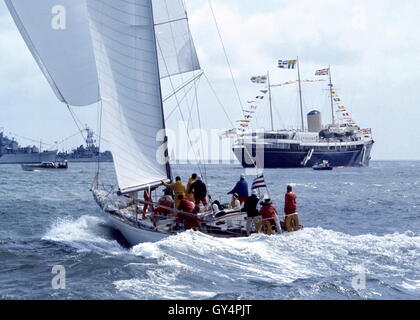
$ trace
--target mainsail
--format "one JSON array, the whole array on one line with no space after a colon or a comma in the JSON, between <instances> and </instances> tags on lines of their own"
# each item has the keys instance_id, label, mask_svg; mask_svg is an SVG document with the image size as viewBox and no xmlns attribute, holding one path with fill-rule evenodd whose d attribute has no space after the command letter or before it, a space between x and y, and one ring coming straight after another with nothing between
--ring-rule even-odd
<instances>
[{"instance_id":1,"label":"mainsail","mask_svg":"<svg viewBox=\"0 0 420 320\"><path fill-rule=\"evenodd\" d=\"M189 28L186 11L183 5L183 0L152 0L157 43L159 60L160 72L162 78L200 69L200 66Z\"/></svg>"},{"instance_id":2,"label":"mainsail","mask_svg":"<svg viewBox=\"0 0 420 320\"><path fill-rule=\"evenodd\" d=\"M88 0L88 9L91 20L92 33L103 106L103 137L111 145L119 186L122 192L138 189L145 185L157 183L168 178L166 163L157 161L157 152L163 143L156 139L159 132L164 129L164 123L158 64L151 0L122 1L110 0Z\"/></svg>"},{"instance_id":3,"label":"mainsail","mask_svg":"<svg viewBox=\"0 0 420 320\"><path fill-rule=\"evenodd\" d=\"M68 28L73 27L67 32L51 31L51 9L57 1L45 0L41 2L30 0L5 0L11 13L28 46L60 100L70 105L87 105L99 100L102 102L102 135L112 152L114 160L120 191L126 193L142 189L168 179L170 169L164 156L167 148L160 82L160 78L196 70L200 68L188 25L186 14L181 0L66 0L59 2L66 8Z\"/></svg>"}]
</instances>

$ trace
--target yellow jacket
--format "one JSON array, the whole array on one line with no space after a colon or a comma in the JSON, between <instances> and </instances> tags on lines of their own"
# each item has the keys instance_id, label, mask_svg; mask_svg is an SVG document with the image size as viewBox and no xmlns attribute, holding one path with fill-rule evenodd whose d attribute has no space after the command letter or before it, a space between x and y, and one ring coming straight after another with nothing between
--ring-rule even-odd
<instances>
[{"instance_id":1,"label":"yellow jacket","mask_svg":"<svg viewBox=\"0 0 420 320\"><path fill-rule=\"evenodd\" d=\"M196 182L198 180L191 178L190 178L187 185L187 193L192 184Z\"/></svg>"},{"instance_id":2,"label":"yellow jacket","mask_svg":"<svg viewBox=\"0 0 420 320\"><path fill-rule=\"evenodd\" d=\"M186 194L186 188L182 181L178 181L172 184L168 184L164 183L164 186L167 187L172 188L172 189L175 193L176 194Z\"/></svg>"},{"instance_id":3,"label":"yellow jacket","mask_svg":"<svg viewBox=\"0 0 420 320\"><path fill-rule=\"evenodd\" d=\"M194 195L193 193L188 193L191 186L191 185L197 181L196 179L190 178L187 185L187 196L190 201L195 202Z\"/></svg>"}]
</instances>

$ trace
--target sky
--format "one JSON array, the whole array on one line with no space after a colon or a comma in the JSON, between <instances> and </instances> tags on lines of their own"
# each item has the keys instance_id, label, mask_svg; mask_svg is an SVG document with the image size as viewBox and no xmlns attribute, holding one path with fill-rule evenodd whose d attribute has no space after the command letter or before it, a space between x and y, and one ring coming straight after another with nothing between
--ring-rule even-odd
<instances>
[{"instance_id":1,"label":"sky","mask_svg":"<svg viewBox=\"0 0 420 320\"><path fill-rule=\"evenodd\" d=\"M207 0L186 0L191 30L202 68L224 106L227 114L219 105L204 77L199 82L200 112L205 129L230 129L235 121L241 119L241 106L246 106L246 101L255 98L261 88L248 80L252 76L265 74L269 69L273 83L296 79L296 72L276 68L278 59L292 59L299 56L302 79L315 79L315 71L331 65L333 82L344 104L348 108L357 124L363 128L372 128L376 143L372 155L374 160L420 160L420 91L418 87L420 80L420 39L418 13L420 9L420 2L409 0L396 1L392 0L371 1L339 0L297 0L292 1L280 0L211 0L240 95L241 105L231 78ZM59 141L76 133L77 129L65 107L56 98L25 45L12 20L2 0L0 6L0 102L1 108L0 127L7 133L13 133L23 146L34 143L22 137L29 137L47 142ZM294 86L273 89L275 128L297 128L299 123L297 88ZM304 108L306 112L316 109L322 111L324 123L331 120L325 83L310 83L303 86ZM75 111L80 120L97 130L97 110L95 106L79 108ZM269 127L268 106L262 103L256 120L259 127ZM77 135L62 144L61 148L67 149L84 143ZM174 114L168 121L168 127L177 130L178 114ZM167 115L173 106L169 103L165 106Z\"/></svg>"}]
</instances>

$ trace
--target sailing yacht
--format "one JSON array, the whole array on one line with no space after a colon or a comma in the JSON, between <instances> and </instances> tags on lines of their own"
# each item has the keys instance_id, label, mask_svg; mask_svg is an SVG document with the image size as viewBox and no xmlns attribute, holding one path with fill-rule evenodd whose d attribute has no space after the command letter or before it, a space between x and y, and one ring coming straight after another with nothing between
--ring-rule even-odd
<instances>
[{"instance_id":1,"label":"sailing yacht","mask_svg":"<svg viewBox=\"0 0 420 320\"><path fill-rule=\"evenodd\" d=\"M28 47L50 84L58 99L68 107L98 104L101 127L100 135L112 152L117 179L117 186L109 187L101 183L101 172L99 171L91 188L94 198L112 225L133 245L143 242L153 242L185 230L173 216L157 217L149 214L143 219L140 214L144 204L153 205L185 216L192 215L166 206L139 200L139 192L150 192L173 179L169 161L162 95L161 80L169 77L201 70L189 28L187 16L182 0L62 0L57 8L56 1L46 0L41 2L18 0L5 0L8 8ZM202 232L216 236L229 237L245 236L246 213L227 209L219 216L215 210L206 208L198 212ZM56 16L51 17L51 12L55 12Z\"/></svg>"}]
</instances>

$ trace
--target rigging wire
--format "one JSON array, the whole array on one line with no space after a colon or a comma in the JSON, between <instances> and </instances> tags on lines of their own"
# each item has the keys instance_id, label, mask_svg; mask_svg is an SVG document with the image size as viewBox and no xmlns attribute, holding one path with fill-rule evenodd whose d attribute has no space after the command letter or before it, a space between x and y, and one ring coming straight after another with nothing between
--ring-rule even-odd
<instances>
[{"instance_id":1,"label":"rigging wire","mask_svg":"<svg viewBox=\"0 0 420 320\"><path fill-rule=\"evenodd\" d=\"M77 132L61 140L54 143L55 144L45 142L31 138L25 137L12 132L6 132L6 133L19 138L36 143L40 143L47 146L51 148L55 148L69 140L76 136L80 134L80 131L77 131Z\"/></svg>"},{"instance_id":2,"label":"rigging wire","mask_svg":"<svg viewBox=\"0 0 420 320\"><path fill-rule=\"evenodd\" d=\"M218 103L221 107L226 116L232 127L236 127L235 126L232 120L227 112L225 107L218 96L216 91L210 81L205 72L204 75L204 76L207 81L208 84L210 88Z\"/></svg>"},{"instance_id":3,"label":"rigging wire","mask_svg":"<svg viewBox=\"0 0 420 320\"><path fill-rule=\"evenodd\" d=\"M178 98L180 103L184 101L186 98L186 97L191 91L194 87L192 85L182 97L181 99ZM175 112L177 110L178 106L176 106L169 112L168 116L165 117L165 120L168 121Z\"/></svg>"},{"instance_id":4,"label":"rigging wire","mask_svg":"<svg viewBox=\"0 0 420 320\"><path fill-rule=\"evenodd\" d=\"M225 107L218 96L214 88L211 83L206 74L204 74L205 79L206 79L209 86L216 99L224 112L232 127L236 127L235 126L233 122L229 116L227 112ZM254 163L254 167L256 170L256 176L257 178L261 175L260 174L258 171L257 165L258 164ZM252 157L248 149L246 148L244 148L244 149L249 157L251 160L252 158Z\"/></svg>"},{"instance_id":5,"label":"rigging wire","mask_svg":"<svg viewBox=\"0 0 420 320\"><path fill-rule=\"evenodd\" d=\"M233 73L229 59L227 52L221 33L217 20L211 1L212 0L208 0L208 2L213 18L221 44L224 54L230 73L231 77L237 96L242 113L245 114L243 106L242 101L236 81Z\"/></svg>"},{"instance_id":6,"label":"rigging wire","mask_svg":"<svg viewBox=\"0 0 420 320\"><path fill-rule=\"evenodd\" d=\"M199 80L200 80L202 75L203 75L203 71L201 71L201 72L198 76L198 81L194 81L194 90L195 90L194 94L193 103L191 104L190 113L190 117L189 121L192 120L192 109L195 101L196 104L198 120L199 124L200 132L202 132L202 128L200 111L198 97L198 87L200 83ZM189 40L190 50L190 57L191 65L193 65L193 61L194 59L193 55L193 51L195 51L193 40L190 32L189 31L190 42ZM207 167L204 159L204 165L203 163L204 171L204 178L206 182L207 180ZM204 156L204 148L203 137L200 133L201 143L201 150L203 153L203 158ZM182 2L185 13L187 21L188 23L188 16L185 3L183 0ZM209 194L210 199L211 199L211 195ZM189 126L189 122L188 125L186 126Z\"/></svg>"},{"instance_id":7,"label":"rigging wire","mask_svg":"<svg viewBox=\"0 0 420 320\"><path fill-rule=\"evenodd\" d=\"M175 39L175 34L172 22L171 20L169 23L167 22L169 26L171 35L172 45L174 48L178 48L177 47ZM168 2L166 0L165 3L166 13L168 17L171 17L170 11L168 6ZM178 21L187 20L188 22L188 19L185 8L185 4L183 2L182 4L184 8L185 16L186 17L178 20ZM181 80L181 82L184 83L184 78L182 73L180 74ZM179 70L181 70L181 68L179 64L179 61L177 61ZM183 90L185 94L185 87L184 87L180 90ZM186 94L186 98L188 104L188 97ZM192 57L190 57L191 59L192 61ZM164 58L163 54L162 57Z\"/></svg>"},{"instance_id":8,"label":"rigging wire","mask_svg":"<svg viewBox=\"0 0 420 320\"><path fill-rule=\"evenodd\" d=\"M98 85L97 89L98 95L100 99L97 103L97 117L98 115L97 122L98 120L97 126L99 131L97 136L98 138L98 149L99 153L98 158L96 175L99 177L101 167L100 164L100 155L102 147L102 141L104 141L111 144L111 142L106 140L102 136L103 132L103 98L101 92L101 88L100 84L104 74L105 73L101 70L102 68L98 68ZM118 177L116 181L108 176L108 183L111 187L109 194L113 193L118 187ZM105 28L104 19L104 15L101 13L100 17L98 29L98 33L103 33ZM105 3L101 1L101 11L103 14L105 7ZM103 176L102 174L101 177L102 181L105 182Z\"/></svg>"},{"instance_id":9,"label":"rigging wire","mask_svg":"<svg viewBox=\"0 0 420 320\"><path fill-rule=\"evenodd\" d=\"M84 137L83 133L85 130L80 128L82 127L79 125L79 121L81 125L81 122L77 117L71 108L69 104L68 104L66 105L72 117L74 122L79 130L79 131L82 136L83 140L84 140L88 139Z\"/></svg>"},{"instance_id":10,"label":"rigging wire","mask_svg":"<svg viewBox=\"0 0 420 320\"><path fill-rule=\"evenodd\" d=\"M58 145L56 146L60 145L74 137L80 134L80 131L79 131L74 134L68 137L63 139L55 144Z\"/></svg>"},{"instance_id":11,"label":"rigging wire","mask_svg":"<svg viewBox=\"0 0 420 320\"><path fill-rule=\"evenodd\" d=\"M50 147L53 147L57 144L45 143L47 142L42 142L42 140L38 140L19 135L15 133L11 132L7 131L9 132L4 132L7 134L16 137L32 142L39 144L41 141L41 143Z\"/></svg>"},{"instance_id":12,"label":"rigging wire","mask_svg":"<svg viewBox=\"0 0 420 320\"><path fill-rule=\"evenodd\" d=\"M191 124L192 126L193 116L193 109L195 105L194 104L196 100L197 98L198 100L197 84L194 84L193 88L195 89L194 96L190 106L189 105L188 111L189 115L187 123L187 126L189 129ZM188 105L188 100L187 103Z\"/></svg>"},{"instance_id":13,"label":"rigging wire","mask_svg":"<svg viewBox=\"0 0 420 320\"><path fill-rule=\"evenodd\" d=\"M201 175L203 175L201 167L201 162L197 155L192 143L188 127L187 127L184 115L180 106L180 102L178 98L177 94L175 94L176 106L176 107L179 111L183 121L184 125L185 125L189 143L196 159L198 162L198 167ZM168 77L172 89L175 93L175 89L172 79L172 76ZM161 46L160 47L160 43L157 39L157 47L158 47L162 57L163 57L164 57ZM163 60L167 73L170 74L168 66L165 59L163 58Z\"/></svg>"},{"instance_id":14,"label":"rigging wire","mask_svg":"<svg viewBox=\"0 0 420 320\"><path fill-rule=\"evenodd\" d=\"M98 148L98 152L97 171L97 175L99 175L100 171L100 159L102 140L102 125L103 111L103 107L102 98L98 103L98 108L99 126L99 131Z\"/></svg>"},{"instance_id":15,"label":"rigging wire","mask_svg":"<svg viewBox=\"0 0 420 320\"><path fill-rule=\"evenodd\" d=\"M164 103L174 96L174 95L182 90L184 90L184 94L185 92L185 88L190 84L201 77L203 75L203 71L202 71L197 75L193 77L193 78L186 82L185 82L174 92L165 97L163 100Z\"/></svg>"},{"instance_id":16,"label":"rigging wire","mask_svg":"<svg viewBox=\"0 0 420 320\"><path fill-rule=\"evenodd\" d=\"M219 104L222 108L232 127L236 127L235 126L233 122L229 116L224 105L223 104L220 100L214 88L211 83L206 74L204 74L205 78L207 81L210 88ZM254 166L257 172L256 173L257 178L260 174L258 172L258 168L257 168L255 163L254 162ZM247 148L243 149L245 150L248 156L249 156L251 160L252 158Z\"/></svg>"},{"instance_id":17,"label":"rigging wire","mask_svg":"<svg viewBox=\"0 0 420 320\"><path fill-rule=\"evenodd\" d=\"M195 82L194 81L195 93L195 98L197 113L198 121L200 132L202 132L202 126L200 110L199 106L198 93L197 95L198 91L197 83ZM201 139L201 150L203 154L202 156L204 157L205 152L204 151L204 146L203 137L204 136L200 135ZM205 164L204 166L204 178L206 182L207 180L207 169ZM212 197L209 194L210 198Z\"/></svg>"}]
</instances>

